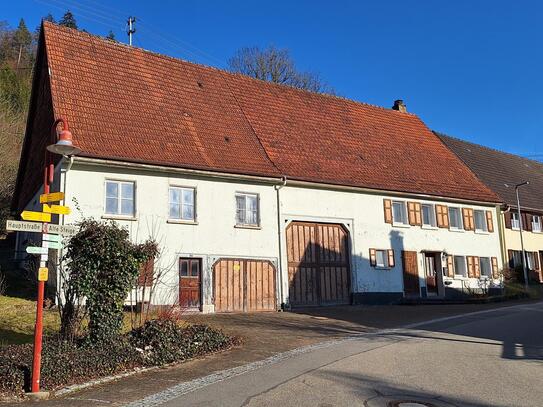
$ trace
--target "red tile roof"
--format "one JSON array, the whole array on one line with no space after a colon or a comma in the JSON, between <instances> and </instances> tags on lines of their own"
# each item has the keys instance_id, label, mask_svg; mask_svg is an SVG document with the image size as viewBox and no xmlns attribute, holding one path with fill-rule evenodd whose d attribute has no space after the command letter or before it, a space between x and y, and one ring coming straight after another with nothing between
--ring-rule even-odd
<instances>
[{"instance_id":1,"label":"red tile roof","mask_svg":"<svg viewBox=\"0 0 543 407\"><path fill-rule=\"evenodd\" d=\"M51 75L50 80L55 116L68 118L76 142L83 150L85 156L215 171L279 177L323 183L363 187L492 202L500 201L426 126L417 116L336 97L312 93L266 82L111 42L82 32L65 28L46 22L44 26L46 48Z\"/></svg>"}]
</instances>

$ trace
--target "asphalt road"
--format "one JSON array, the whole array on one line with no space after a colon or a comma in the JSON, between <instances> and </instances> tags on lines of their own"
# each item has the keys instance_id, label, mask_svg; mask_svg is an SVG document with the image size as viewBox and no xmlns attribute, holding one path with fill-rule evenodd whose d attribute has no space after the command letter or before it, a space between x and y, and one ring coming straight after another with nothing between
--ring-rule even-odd
<instances>
[{"instance_id":1,"label":"asphalt road","mask_svg":"<svg viewBox=\"0 0 543 407\"><path fill-rule=\"evenodd\" d=\"M131 407L148 406L295 406L299 407L362 406L370 407L391 406L390 402L405 402L401 406L408 407L424 405L440 406L543 406L543 302L486 311L412 326L408 329L388 330L318 345L278 356L243 367L217 373L201 379L177 385L167 390L126 405Z\"/></svg>"}]
</instances>

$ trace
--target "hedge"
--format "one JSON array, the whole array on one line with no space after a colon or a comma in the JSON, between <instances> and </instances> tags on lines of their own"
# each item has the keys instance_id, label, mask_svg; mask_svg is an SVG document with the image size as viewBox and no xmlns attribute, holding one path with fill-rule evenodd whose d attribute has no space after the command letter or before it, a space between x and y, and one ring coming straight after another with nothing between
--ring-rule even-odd
<instances>
[{"instance_id":1,"label":"hedge","mask_svg":"<svg viewBox=\"0 0 543 407\"><path fill-rule=\"evenodd\" d=\"M54 337L47 337L44 341L42 356L41 385L42 389L50 391L60 387L85 382L89 380L112 375L131 370L137 367L159 366L182 361L201 355L226 349L237 342L237 340L205 325L191 325L182 328L168 320L153 320L140 327L106 344L95 345L84 339L74 342L67 342ZM0 346L0 394L4 396L18 396L29 390L32 361L32 344Z\"/></svg>"}]
</instances>

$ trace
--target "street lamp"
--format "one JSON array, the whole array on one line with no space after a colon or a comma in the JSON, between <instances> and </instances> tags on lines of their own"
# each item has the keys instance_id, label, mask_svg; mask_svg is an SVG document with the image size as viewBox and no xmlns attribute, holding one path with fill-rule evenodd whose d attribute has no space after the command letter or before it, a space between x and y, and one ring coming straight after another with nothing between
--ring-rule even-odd
<instances>
[{"instance_id":1,"label":"street lamp","mask_svg":"<svg viewBox=\"0 0 543 407\"><path fill-rule=\"evenodd\" d=\"M53 124L51 130L51 140L53 144L47 145L45 153L45 161L43 192L45 194L50 194L50 186L54 180L54 164L52 155L57 154L65 156L71 156L80 153L82 150L72 144L72 135L68 128L68 124L65 119L59 118ZM31 393L37 393L40 389L40 376L43 328L43 308L45 281L39 279L38 286L36 316L34 339L34 346L32 372ZM45 261L41 260L40 267L46 267ZM62 131L57 131L58 125L62 123ZM43 223L45 232L47 229L47 223Z\"/></svg>"},{"instance_id":2,"label":"street lamp","mask_svg":"<svg viewBox=\"0 0 543 407\"><path fill-rule=\"evenodd\" d=\"M521 209L519 195L519 188L523 186L529 185L529 181L525 181L515 185L515 189L517 202L517 210L519 221L519 230L521 246L522 256L522 263L524 279L524 283L526 292L528 291L528 277L526 256L524 247L522 231L523 225L521 213Z\"/></svg>"}]
</instances>

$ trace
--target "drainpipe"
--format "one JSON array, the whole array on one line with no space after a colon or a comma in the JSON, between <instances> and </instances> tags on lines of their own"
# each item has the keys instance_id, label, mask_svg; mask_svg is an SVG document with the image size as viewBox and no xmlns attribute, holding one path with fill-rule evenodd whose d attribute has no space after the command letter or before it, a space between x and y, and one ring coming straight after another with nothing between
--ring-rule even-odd
<instances>
[{"instance_id":1,"label":"drainpipe","mask_svg":"<svg viewBox=\"0 0 543 407\"><path fill-rule=\"evenodd\" d=\"M498 216L498 229L501 249L502 255L502 269L505 268L509 261L507 251L507 245L505 235L505 217L504 219L505 213L512 211L510 205L506 205L503 211L501 206L497 205L496 208ZM502 275L502 295L505 289L504 284L504 279Z\"/></svg>"},{"instance_id":2,"label":"drainpipe","mask_svg":"<svg viewBox=\"0 0 543 407\"><path fill-rule=\"evenodd\" d=\"M281 210L280 191L287 183L287 177L282 175L282 180L280 184L273 185L276 191L277 220L278 234L278 238L279 258L278 256L279 264L279 292L281 304L281 309L284 310L283 293L283 270L282 239L282 233Z\"/></svg>"}]
</instances>

